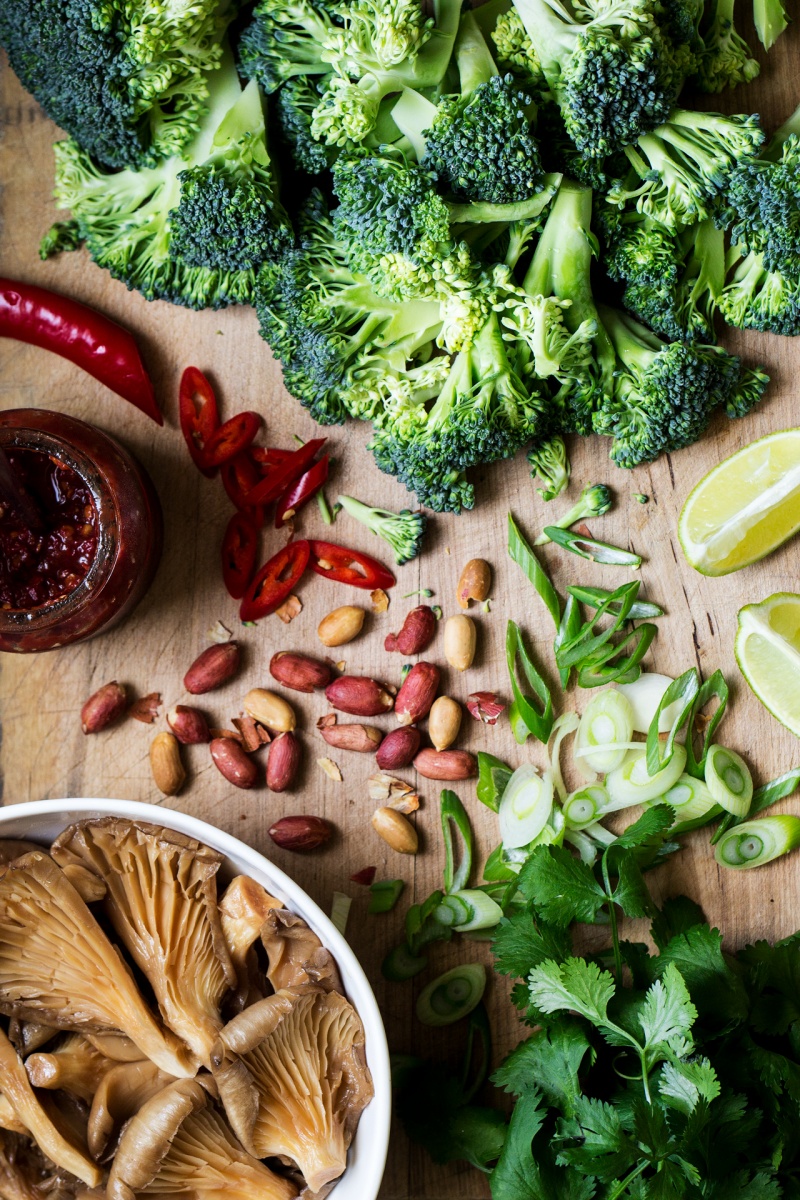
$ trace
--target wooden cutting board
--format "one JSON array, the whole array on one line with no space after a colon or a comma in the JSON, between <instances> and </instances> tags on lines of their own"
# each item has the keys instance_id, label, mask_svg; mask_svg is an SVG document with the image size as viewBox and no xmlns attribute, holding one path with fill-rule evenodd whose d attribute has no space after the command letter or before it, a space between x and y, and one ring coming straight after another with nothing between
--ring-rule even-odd
<instances>
[{"instance_id":1,"label":"wooden cutting board","mask_svg":"<svg viewBox=\"0 0 800 1200\"><path fill-rule=\"evenodd\" d=\"M96 306L137 333L167 421L162 430L62 359L11 341L0 341L0 407L50 407L93 422L125 443L150 470L164 505L166 535L163 561L151 591L127 624L87 644L40 656L0 655L0 787L4 804L58 797L114 797L164 804L150 778L147 749L155 729L133 721L94 737L83 737L79 721L80 704L100 685L116 677L138 695L159 690L167 706L182 699L181 678L217 619L234 629L246 652L242 676L202 704L217 725L228 724L248 687L271 686L267 666L273 652L293 647L325 653L314 632L322 615L342 603L369 603L368 594L310 577L298 589L304 610L289 627L274 617L244 630L220 580L219 544L230 510L220 484L206 481L189 465L175 416L178 379L190 362L209 373L217 386L225 416L247 406L263 413L268 443L285 447L316 432L307 414L289 397L250 309L193 313L129 293L80 253L41 263L38 242L57 214L52 202L52 142L59 134L0 59L0 273L43 284ZM521 622L553 679L550 621L532 587L505 554L506 514L511 508L531 536L590 482L607 482L617 494L615 510L593 526L594 534L643 553L642 591L668 609L648 660L655 669L675 676L695 663L706 676L720 666L731 684L731 705L720 732L725 742L746 755L759 782L800 764L800 744L754 700L736 667L732 649L738 608L778 590L800 590L797 541L756 566L722 580L704 579L685 564L674 534L679 511L691 487L710 467L752 439L797 423L800 345L785 338L727 336L729 346L766 365L774 380L761 409L740 423L718 418L702 444L629 474L610 465L604 439L573 440L570 494L547 509L535 492L523 456L477 474L477 507L470 515L432 517L424 556L401 568L388 613L369 616L362 637L339 652L348 669L399 684L400 659L383 653L383 640L417 601L402 596L427 586L446 616L456 612L455 585L468 558L485 556L495 568L491 613L474 612L479 634L476 664L463 677L445 668L442 689L461 700L477 689L509 694L503 649L507 618ZM355 897L347 933L376 990L392 1051L424 1055L449 1049L458 1058L461 1030L431 1033L413 1019L413 998L430 977L459 961L490 960L487 946L465 942L433 949L430 969L409 985L386 984L378 968L386 949L400 940L406 903L426 897L441 881L442 859L436 786L421 779L420 854L412 860L395 854L371 831L367 779L374 765L369 757L335 752L344 780L333 783L315 763L327 750L314 725L327 706L320 694L295 697L306 759L296 792L278 797L265 790L236 792L217 774L204 747L187 748L188 783L170 805L203 818L249 842L283 867L328 911L335 888ZM698 899L733 947L758 937L784 937L800 925L800 856L748 874L719 871L702 830L652 880L659 893L686 892ZM476 1200L489 1194L481 1175L463 1165L435 1167L396 1130L382 1194L385 1200ZM355 424L327 430L336 464L328 495L344 492L397 510L411 502L403 487L379 472L365 448L369 431ZM731 109L761 111L769 132L797 105L800 26L795 25L772 52L759 81L724 97ZM326 851L305 858L275 849L266 832L275 817L301 812L324 815L337 826L337 837ZM461 746L490 751L514 763L543 760L541 746L516 747L506 724L482 728L465 713ZM366 890L348 881L354 871L374 863L383 878L402 877L408 885L398 909L390 916L368 917ZM615 587L628 576L549 549L542 555L559 589L574 581ZM497 1062L522 1034L502 988L493 981L488 990ZM473 784L459 787L485 852L497 842L496 818L476 802ZM344 514L331 536L388 560L388 548ZM297 521L303 535L327 535L314 504ZM283 534L266 532L265 557L283 543ZM443 662L441 636L426 656ZM645 506L633 500L634 492L651 497ZM800 812L797 799L782 807Z\"/></svg>"}]
</instances>

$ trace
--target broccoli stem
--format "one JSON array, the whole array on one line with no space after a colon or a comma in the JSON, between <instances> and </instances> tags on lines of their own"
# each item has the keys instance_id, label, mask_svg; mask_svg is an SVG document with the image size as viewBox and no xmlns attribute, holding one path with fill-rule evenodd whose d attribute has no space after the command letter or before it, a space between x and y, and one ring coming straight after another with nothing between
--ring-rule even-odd
<instances>
[{"instance_id":1,"label":"broccoli stem","mask_svg":"<svg viewBox=\"0 0 800 1200\"><path fill-rule=\"evenodd\" d=\"M788 26L788 21L785 8L782 0L754 0L753 9L754 21L759 38L765 48L768 52Z\"/></svg>"},{"instance_id":2,"label":"broccoli stem","mask_svg":"<svg viewBox=\"0 0 800 1200\"><path fill-rule=\"evenodd\" d=\"M461 95L466 96L499 73L488 46L471 11L467 10L461 20L455 44L455 57L459 72Z\"/></svg>"},{"instance_id":3,"label":"broccoli stem","mask_svg":"<svg viewBox=\"0 0 800 1200\"><path fill-rule=\"evenodd\" d=\"M566 529L580 520L601 516L608 512L612 504L612 494L606 485L591 484L584 488L578 501L569 511L556 521L549 521L547 526ZM536 546L547 544L552 540L546 533L542 533L533 541Z\"/></svg>"},{"instance_id":4,"label":"broccoli stem","mask_svg":"<svg viewBox=\"0 0 800 1200\"><path fill-rule=\"evenodd\" d=\"M784 143L793 135L800 136L800 105L785 123L776 131L768 146L761 157L771 161L776 161L780 159Z\"/></svg>"},{"instance_id":5,"label":"broccoli stem","mask_svg":"<svg viewBox=\"0 0 800 1200\"><path fill-rule=\"evenodd\" d=\"M580 29L560 0L515 0L515 8L534 46L547 82L552 87L556 87L560 80L564 63L572 53Z\"/></svg>"},{"instance_id":6,"label":"broccoli stem","mask_svg":"<svg viewBox=\"0 0 800 1200\"><path fill-rule=\"evenodd\" d=\"M418 161L423 159L427 143L426 133L431 127L438 111L436 105L415 90L407 87L403 91L392 109L392 118L400 131L409 140Z\"/></svg>"},{"instance_id":7,"label":"broccoli stem","mask_svg":"<svg viewBox=\"0 0 800 1200\"><path fill-rule=\"evenodd\" d=\"M625 313L604 305L598 305L598 311L602 324L609 337L617 356L627 366L642 371L646 371L665 345L655 334Z\"/></svg>"}]
</instances>

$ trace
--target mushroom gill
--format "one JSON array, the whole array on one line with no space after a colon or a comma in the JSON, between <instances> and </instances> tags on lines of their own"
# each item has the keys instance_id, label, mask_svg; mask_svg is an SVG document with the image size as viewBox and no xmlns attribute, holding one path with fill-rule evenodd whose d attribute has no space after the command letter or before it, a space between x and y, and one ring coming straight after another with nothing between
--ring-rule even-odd
<instances>
[{"instance_id":1,"label":"mushroom gill","mask_svg":"<svg viewBox=\"0 0 800 1200\"><path fill-rule=\"evenodd\" d=\"M175 1077L195 1074L188 1050L170 1033L160 1028L138 991L130 971L68 879L52 859L43 852L31 852L0 869L0 1012L68 1029L124 1032L139 1048L141 1052Z\"/></svg>"},{"instance_id":2,"label":"mushroom gill","mask_svg":"<svg viewBox=\"0 0 800 1200\"><path fill-rule=\"evenodd\" d=\"M276 908L268 912L261 931L261 938L268 957L267 977L276 991L284 989L297 989L307 985L315 985L326 991L344 992L337 965L332 955L303 919L286 909Z\"/></svg>"},{"instance_id":3,"label":"mushroom gill","mask_svg":"<svg viewBox=\"0 0 800 1200\"><path fill-rule=\"evenodd\" d=\"M104 908L118 936L150 983L166 1024L188 1044L201 1062L209 1066L211 1050L222 1024L219 1007L227 991L237 983L224 935L217 904L216 875L223 860L220 854L177 832L152 825L109 817L77 823L64 831L52 846L53 857L60 863L79 862L101 877L107 886Z\"/></svg>"},{"instance_id":4,"label":"mushroom gill","mask_svg":"<svg viewBox=\"0 0 800 1200\"><path fill-rule=\"evenodd\" d=\"M291 1200L298 1194L294 1187L244 1150L216 1109L204 1079L177 1080L148 1101L130 1121L123 1132L111 1169L107 1187L108 1200L133 1200L136 1195L185 1195L204 1200ZM205 1077L212 1088L210 1077Z\"/></svg>"},{"instance_id":5,"label":"mushroom gill","mask_svg":"<svg viewBox=\"0 0 800 1200\"><path fill-rule=\"evenodd\" d=\"M122 1127L145 1103L174 1080L146 1058L138 1061L116 1063L104 1076L93 1097L88 1120L87 1137L89 1149L94 1159L99 1162L112 1156Z\"/></svg>"},{"instance_id":6,"label":"mushroom gill","mask_svg":"<svg viewBox=\"0 0 800 1200\"><path fill-rule=\"evenodd\" d=\"M90 1158L84 1147L79 1145L64 1121L59 1120L60 1115L51 1104L47 1110L34 1092L23 1064L7 1037L0 1031L0 1090L10 1103L17 1117L35 1140L41 1151L57 1166L63 1168L91 1187L97 1186L103 1178L102 1172Z\"/></svg>"},{"instance_id":7,"label":"mushroom gill","mask_svg":"<svg viewBox=\"0 0 800 1200\"><path fill-rule=\"evenodd\" d=\"M261 987L256 957L252 949L271 910L281 908L283 903L270 895L257 881L240 874L231 881L219 903L219 910L222 928L237 978L236 994L229 1006L229 1010L237 1011L263 998L270 988Z\"/></svg>"},{"instance_id":8,"label":"mushroom gill","mask_svg":"<svg viewBox=\"0 0 800 1200\"><path fill-rule=\"evenodd\" d=\"M228 1118L245 1148L258 1157L281 1156L293 1160L301 1170L311 1192L317 1192L344 1172L348 1149L363 1110L373 1096L372 1080L365 1059L363 1023L344 996L310 987L301 993L285 989L243 1011L223 1029L215 1055L215 1077Z\"/></svg>"},{"instance_id":9,"label":"mushroom gill","mask_svg":"<svg viewBox=\"0 0 800 1200\"><path fill-rule=\"evenodd\" d=\"M66 1036L50 1052L37 1052L29 1055L25 1061L25 1068L32 1086L51 1090L56 1089L65 1090L89 1104L104 1076L115 1064L80 1034L72 1033Z\"/></svg>"}]
</instances>

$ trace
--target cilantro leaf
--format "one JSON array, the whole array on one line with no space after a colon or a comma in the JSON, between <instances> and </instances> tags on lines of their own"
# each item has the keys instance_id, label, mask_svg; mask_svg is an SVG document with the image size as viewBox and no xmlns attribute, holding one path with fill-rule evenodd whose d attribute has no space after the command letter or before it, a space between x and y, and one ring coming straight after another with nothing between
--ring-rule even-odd
<instances>
[{"instance_id":1,"label":"cilantro leaf","mask_svg":"<svg viewBox=\"0 0 800 1200\"><path fill-rule=\"evenodd\" d=\"M565 1116L571 1116L580 1091L578 1073L591 1045L578 1022L570 1018L552 1023L547 1029L539 1029L513 1050L492 1077L493 1083L518 1096L538 1088L543 1093L549 1105L556 1108Z\"/></svg>"},{"instance_id":2,"label":"cilantro leaf","mask_svg":"<svg viewBox=\"0 0 800 1200\"><path fill-rule=\"evenodd\" d=\"M608 1025L607 1007L615 992L614 979L609 972L603 971L594 963L581 959L572 959L561 965L551 960L535 968L529 975L529 988L531 1001L535 1007L544 1013L574 1010L599 1027Z\"/></svg>"},{"instance_id":3,"label":"cilantro leaf","mask_svg":"<svg viewBox=\"0 0 800 1200\"><path fill-rule=\"evenodd\" d=\"M575 858L567 848L549 845L537 848L525 862L519 876L519 889L549 924L564 928L574 921L592 923L607 900L606 894L596 879L590 866Z\"/></svg>"},{"instance_id":4,"label":"cilantro leaf","mask_svg":"<svg viewBox=\"0 0 800 1200\"><path fill-rule=\"evenodd\" d=\"M749 1009L749 1000L741 979L733 972L722 953L722 937L719 931L699 924L674 937L651 962L656 976L662 975L671 964L677 967L688 989L693 1002L702 1018L713 1028L728 1027L745 1020Z\"/></svg>"},{"instance_id":5,"label":"cilantro leaf","mask_svg":"<svg viewBox=\"0 0 800 1200\"><path fill-rule=\"evenodd\" d=\"M651 927L651 934L658 949L662 951L673 938L695 926L705 924L705 919L702 908L686 896L677 896L664 902L661 909L654 918Z\"/></svg>"},{"instance_id":6,"label":"cilantro leaf","mask_svg":"<svg viewBox=\"0 0 800 1200\"><path fill-rule=\"evenodd\" d=\"M721 1086L715 1072L708 1059L704 1058L691 1062L665 1063L662 1068L659 1083L659 1092L669 1107L688 1115L694 1112L701 1099L710 1102L720 1096Z\"/></svg>"},{"instance_id":7,"label":"cilantro leaf","mask_svg":"<svg viewBox=\"0 0 800 1200\"><path fill-rule=\"evenodd\" d=\"M670 962L660 978L653 983L647 992L638 1017L644 1037L644 1046L649 1061L653 1062L672 1053L684 1058L692 1049L691 1028L697 1017L697 1011L692 1003L684 981L675 965Z\"/></svg>"},{"instance_id":8,"label":"cilantro leaf","mask_svg":"<svg viewBox=\"0 0 800 1200\"><path fill-rule=\"evenodd\" d=\"M618 905L626 916L633 918L652 916L656 910L643 876L641 868L633 855L629 853L619 858L617 870L618 880L612 895L613 902Z\"/></svg>"},{"instance_id":9,"label":"cilantro leaf","mask_svg":"<svg viewBox=\"0 0 800 1200\"><path fill-rule=\"evenodd\" d=\"M752 1176L746 1171L740 1171L721 1180L711 1181L705 1193L709 1200L779 1200L782 1194L782 1190L777 1180L761 1172Z\"/></svg>"},{"instance_id":10,"label":"cilantro leaf","mask_svg":"<svg viewBox=\"0 0 800 1200\"><path fill-rule=\"evenodd\" d=\"M556 1166L552 1159L549 1142L543 1138L538 1141L534 1150L533 1142L540 1129L545 1114L538 1106L538 1098L529 1093L518 1100L514 1110L502 1154L490 1177L492 1200L592 1200L595 1190L594 1182L569 1168Z\"/></svg>"},{"instance_id":11,"label":"cilantro leaf","mask_svg":"<svg viewBox=\"0 0 800 1200\"><path fill-rule=\"evenodd\" d=\"M757 1031L769 1034L784 1033L800 1018L800 936L796 935L773 945L760 941L739 952L737 959L749 969L750 978L760 994L754 1004L752 1014L752 1024Z\"/></svg>"},{"instance_id":12,"label":"cilantro leaf","mask_svg":"<svg viewBox=\"0 0 800 1200\"><path fill-rule=\"evenodd\" d=\"M627 1172L639 1157L638 1147L624 1130L618 1111L611 1104L583 1096L577 1101L574 1118L558 1122L556 1140L558 1164L573 1166L583 1174L596 1177L605 1182L610 1182Z\"/></svg>"},{"instance_id":13,"label":"cilantro leaf","mask_svg":"<svg viewBox=\"0 0 800 1200\"><path fill-rule=\"evenodd\" d=\"M499 1157L506 1135L505 1117L496 1109L465 1104L463 1089L458 1079L444 1067L423 1062L403 1075L403 1085L396 1095L396 1110L411 1140L423 1146L435 1162L442 1163L463 1159L482 1169Z\"/></svg>"},{"instance_id":14,"label":"cilantro leaf","mask_svg":"<svg viewBox=\"0 0 800 1200\"><path fill-rule=\"evenodd\" d=\"M529 910L515 913L501 921L492 943L492 950L495 956L495 968L499 973L526 979L532 968L549 959L560 961L570 956L571 952L570 938L564 929L555 928L542 922L536 922Z\"/></svg>"}]
</instances>

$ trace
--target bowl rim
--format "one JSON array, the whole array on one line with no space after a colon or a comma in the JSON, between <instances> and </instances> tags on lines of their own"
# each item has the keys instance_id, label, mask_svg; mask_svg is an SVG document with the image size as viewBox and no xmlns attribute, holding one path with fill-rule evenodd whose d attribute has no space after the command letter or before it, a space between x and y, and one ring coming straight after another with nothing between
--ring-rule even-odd
<instances>
[{"instance_id":1,"label":"bowl rim","mask_svg":"<svg viewBox=\"0 0 800 1200\"><path fill-rule=\"evenodd\" d=\"M291 908L304 918L332 952L346 979L349 998L364 1023L368 1064L373 1079L374 1095L365 1112L375 1108L369 1142L361 1147L364 1177L358 1180L360 1200L376 1200L383 1177L388 1153L391 1118L391 1082L389 1052L383 1020L373 991L361 964L346 940L319 906L293 879L264 855L245 842L202 819L175 809L134 801L82 797L23 802L0 806L0 838L4 824L29 818L83 813L82 820L92 813L136 819L170 828L208 844L229 858L250 859L255 869L275 881L275 889ZM340 1178L346 1182L349 1167Z\"/></svg>"}]
</instances>

